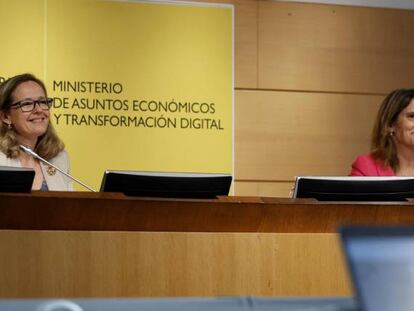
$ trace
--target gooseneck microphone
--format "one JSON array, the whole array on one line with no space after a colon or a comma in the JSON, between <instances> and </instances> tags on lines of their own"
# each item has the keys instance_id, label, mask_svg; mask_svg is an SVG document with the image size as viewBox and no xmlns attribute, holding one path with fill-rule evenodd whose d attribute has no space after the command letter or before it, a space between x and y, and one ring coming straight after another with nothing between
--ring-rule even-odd
<instances>
[{"instance_id":1,"label":"gooseneck microphone","mask_svg":"<svg viewBox=\"0 0 414 311\"><path fill-rule=\"evenodd\" d=\"M54 165L48 161L41 157L39 155L29 148L23 145L20 145L20 147L24 152L33 157L50 166L54 168L67 177L81 185L89 190L93 192L96 192L96 190L95 190L79 180L67 173L62 170L58 167Z\"/></svg>"}]
</instances>

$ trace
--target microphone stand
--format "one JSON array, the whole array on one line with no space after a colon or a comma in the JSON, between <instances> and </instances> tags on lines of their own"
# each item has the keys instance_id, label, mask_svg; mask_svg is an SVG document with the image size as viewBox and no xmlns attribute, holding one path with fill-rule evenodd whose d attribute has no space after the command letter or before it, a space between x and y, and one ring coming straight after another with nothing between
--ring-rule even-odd
<instances>
[{"instance_id":1,"label":"microphone stand","mask_svg":"<svg viewBox=\"0 0 414 311\"><path fill-rule=\"evenodd\" d=\"M67 177L81 185L89 190L93 192L98 192L92 188L74 177L67 173L62 170L48 161L41 157L39 155L29 148L23 145L20 145L20 148L26 153L30 155L44 163L54 168Z\"/></svg>"}]
</instances>

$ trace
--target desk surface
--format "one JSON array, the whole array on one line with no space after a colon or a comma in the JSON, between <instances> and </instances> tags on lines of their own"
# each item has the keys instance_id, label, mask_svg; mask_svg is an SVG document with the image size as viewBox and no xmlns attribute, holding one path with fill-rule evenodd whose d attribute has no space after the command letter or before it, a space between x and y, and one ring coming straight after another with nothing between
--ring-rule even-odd
<instances>
[{"instance_id":1,"label":"desk surface","mask_svg":"<svg viewBox=\"0 0 414 311\"><path fill-rule=\"evenodd\" d=\"M253 197L223 197L211 200L142 198L127 197L119 193L57 192L35 192L28 194L0 193L0 229L84 230L115 231L229 232L315 233L335 233L340 224L414 224L414 201L394 203L390 202L321 202L311 199L300 199Z\"/></svg>"}]
</instances>

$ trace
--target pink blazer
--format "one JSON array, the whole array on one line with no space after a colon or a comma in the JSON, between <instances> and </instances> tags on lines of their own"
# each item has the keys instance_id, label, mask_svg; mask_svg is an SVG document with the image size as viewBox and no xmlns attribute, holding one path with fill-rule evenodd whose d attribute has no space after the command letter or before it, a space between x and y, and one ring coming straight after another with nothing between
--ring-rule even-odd
<instances>
[{"instance_id":1,"label":"pink blazer","mask_svg":"<svg viewBox=\"0 0 414 311\"><path fill-rule=\"evenodd\" d=\"M352 176L396 176L393 170L391 167L385 166L381 162L377 160L371 155L360 155L355 160L352 165L352 169L349 175Z\"/></svg>"}]
</instances>

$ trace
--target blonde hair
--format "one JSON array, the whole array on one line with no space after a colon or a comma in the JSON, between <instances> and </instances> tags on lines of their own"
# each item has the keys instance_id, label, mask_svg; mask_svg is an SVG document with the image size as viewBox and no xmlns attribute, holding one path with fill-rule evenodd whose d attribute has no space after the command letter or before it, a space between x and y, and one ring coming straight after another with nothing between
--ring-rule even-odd
<instances>
[{"instance_id":1,"label":"blonde hair","mask_svg":"<svg viewBox=\"0 0 414 311\"><path fill-rule=\"evenodd\" d=\"M13 94L16 88L21 84L25 82L32 81L40 85L47 96L47 92L44 83L33 75L28 73L15 76L8 79L0 85L0 113L4 114L9 112L13 101ZM54 157L65 148L64 144L58 136L49 120L47 131L43 135L38 138L34 151L42 157L48 160L52 159ZM20 153L19 143L17 139L17 134L14 128L9 126L3 122L0 122L0 151L10 158L17 158Z\"/></svg>"},{"instance_id":2,"label":"blonde hair","mask_svg":"<svg viewBox=\"0 0 414 311\"><path fill-rule=\"evenodd\" d=\"M385 166L389 166L396 172L399 168L399 161L393 134L390 130L397 120L399 115L410 103L414 96L414 89L397 89L390 93L383 101L377 115L372 134L371 145L371 152L375 158L383 162Z\"/></svg>"}]
</instances>

